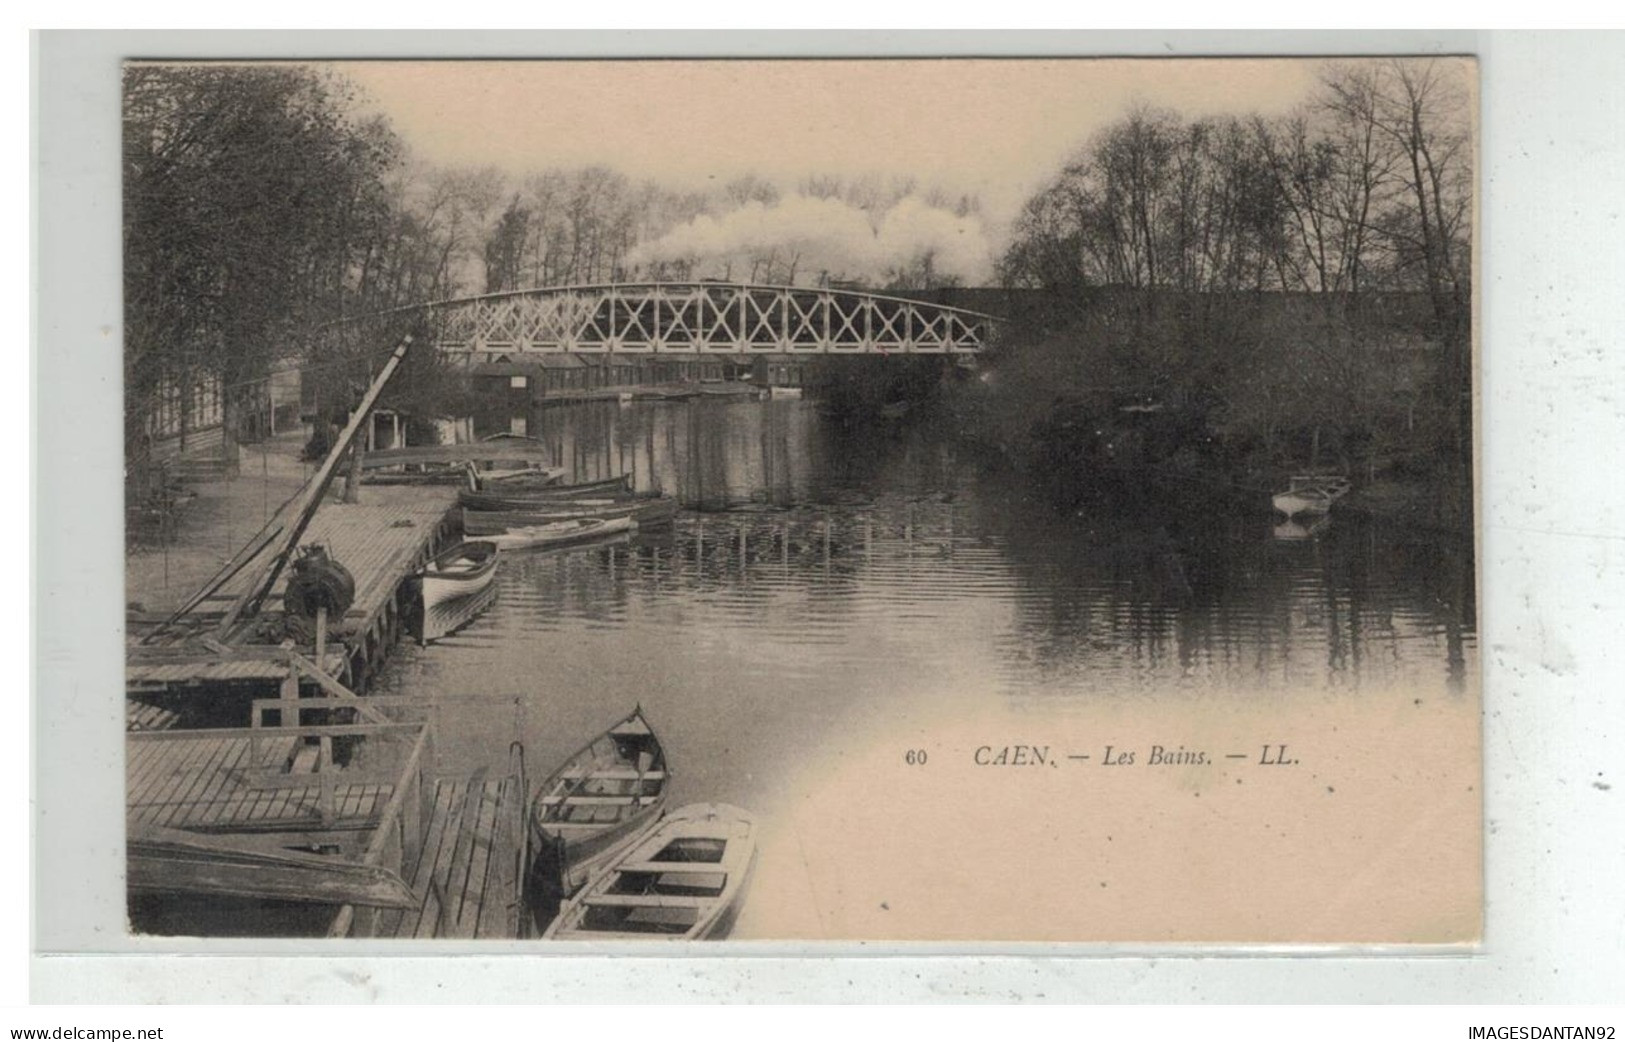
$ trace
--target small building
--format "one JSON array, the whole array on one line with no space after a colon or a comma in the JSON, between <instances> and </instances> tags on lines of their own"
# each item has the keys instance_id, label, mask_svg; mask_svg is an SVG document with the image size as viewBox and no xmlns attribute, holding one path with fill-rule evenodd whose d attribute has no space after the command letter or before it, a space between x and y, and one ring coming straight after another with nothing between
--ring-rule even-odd
<instances>
[{"instance_id":1,"label":"small building","mask_svg":"<svg viewBox=\"0 0 1625 1042\"><path fill-rule=\"evenodd\" d=\"M139 425L146 443L144 457L154 462L221 454L224 449L222 382L217 373L196 377L187 387L180 379L167 376L162 379Z\"/></svg>"},{"instance_id":2,"label":"small building","mask_svg":"<svg viewBox=\"0 0 1625 1042\"><path fill-rule=\"evenodd\" d=\"M781 353L754 355L753 361L752 380L759 385L767 387L804 387L805 366L804 357Z\"/></svg>"}]
</instances>

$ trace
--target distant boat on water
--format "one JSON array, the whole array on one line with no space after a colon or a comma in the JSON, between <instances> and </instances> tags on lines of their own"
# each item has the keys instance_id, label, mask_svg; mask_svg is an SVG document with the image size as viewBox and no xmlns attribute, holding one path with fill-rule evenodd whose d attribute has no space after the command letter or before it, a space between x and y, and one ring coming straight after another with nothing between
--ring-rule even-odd
<instances>
[{"instance_id":1,"label":"distant boat on water","mask_svg":"<svg viewBox=\"0 0 1625 1042\"><path fill-rule=\"evenodd\" d=\"M1290 478L1288 489L1271 496L1274 509L1290 519L1302 515L1323 515L1328 513L1333 503L1347 494L1352 487L1348 479L1339 475L1298 475Z\"/></svg>"}]
</instances>

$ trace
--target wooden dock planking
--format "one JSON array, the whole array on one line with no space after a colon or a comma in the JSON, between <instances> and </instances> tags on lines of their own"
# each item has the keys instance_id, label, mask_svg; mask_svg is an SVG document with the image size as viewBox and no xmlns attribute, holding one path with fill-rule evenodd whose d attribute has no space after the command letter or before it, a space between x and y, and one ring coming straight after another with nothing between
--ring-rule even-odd
<instances>
[{"instance_id":1,"label":"wooden dock planking","mask_svg":"<svg viewBox=\"0 0 1625 1042\"><path fill-rule=\"evenodd\" d=\"M125 761L127 782L135 780L152 766L159 754L159 747L157 743L148 742L134 743L126 741L125 745L126 753Z\"/></svg>"},{"instance_id":2,"label":"wooden dock planking","mask_svg":"<svg viewBox=\"0 0 1625 1042\"><path fill-rule=\"evenodd\" d=\"M446 883L460 838L466 802L466 783L452 783L445 810L447 820L435 861L429 865L429 871L425 877L424 906L415 925L413 936L419 938L431 938L438 936L443 914L443 904L449 903L450 897L446 892Z\"/></svg>"},{"instance_id":3,"label":"wooden dock planking","mask_svg":"<svg viewBox=\"0 0 1625 1042\"><path fill-rule=\"evenodd\" d=\"M143 741L126 737L126 749L133 747L147 750L151 755L138 759L127 754L127 766L126 787L127 799L146 792L149 788L164 784L160 779L167 778L185 767L186 760L200 751L189 745L182 751L184 755L176 755L176 751L157 741Z\"/></svg>"},{"instance_id":4,"label":"wooden dock planking","mask_svg":"<svg viewBox=\"0 0 1625 1042\"><path fill-rule=\"evenodd\" d=\"M230 773L248 758L247 742L227 743L211 761L210 768L197 788L186 798L180 808L181 813L171 822L171 826L184 828L192 825L222 800L221 795L229 783L233 789L240 787L237 777Z\"/></svg>"},{"instance_id":5,"label":"wooden dock planking","mask_svg":"<svg viewBox=\"0 0 1625 1042\"><path fill-rule=\"evenodd\" d=\"M314 823L320 818L320 774L311 773L307 785L258 786L247 776L257 768L275 770L288 760L299 741L294 736L276 736L274 729L266 729L259 739L262 750L256 763L250 738L216 737L158 743L132 757L126 787L127 816L131 823L183 829L267 829L283 824ZM350 826L377 816L393 791L393 785L370 781L350 783L338 780L334 788L335 822Z\"/></svg>"},{"instance_id":6,"label":"wooden dock planking","mask_svg":"<svg viewBox=\"0 0 1625 1042\"><path fill-rule=\"evenodd\" d=\"M521 863L525 822L523 818L524 800L519 794L520 782L516 776L504 780L491 855L491 867L488 873L474 934L476 938L512 938L515 932L515 915L524 913L509 902L511 897L516 900L524 867Z\"/></svg>"},{"instance_id":7,"label":"wooden dock planking","mask_svg":"<svg viewBox=\"0 0 1625 1042\"><path fill-rule=\"evenodd\" d=\"M271 804L277 801L279 790L248 787L246 791L248 795L232 820L243 823L266 820ZM285 743L266 743L272 747L262 753L259 763L255 765L256 769L267 769L286 761L300 741L290 737Z\"/></svg>"},{"instance_id":8,"label":"wooden dock planking","mask_svg":"<svg viewBox=\"0 0 1625 1042\"><path fill-rule=\"evenodd\" d=\"M326 667L337 674L348 657L361 653L372 659L393 630L391 608L400 584L419 569L440 546L456 503L456 488L404 487L368 487L359 504L345 504L330 498L316 511L300 545L319 543L350 572L356 587L355 599L335 631ZM153 646L130 645L126 671L127 685L133 689L194 688L203 684L277 680L286 675L287 666L270 645L250 642L257 626L241 626L227 643L231 653L213 653L206 647L177 639ZM288 573L286 569L266 597L264 612L278 614ZM229 599L248 591L249 569L225 584L218 596Z\"/></svg>"},{"instance_id":9,"label":"wooden dock planking","mask_svg":"<svg viewBox=\"0 0 1625 1042\"><path fill-rule=\"evenodd\" d=\"M198 780L214 750L214 742L200 742L186 744L167 766L161 762L154 774L151 787L137 820L143 824L164 824Z\"/></svg>"},{"instance_id":10,"label":"wooden dock planking","mask_svg":"<svg viewBox=\"0 0 1625 1042\"><path fill-rule=\"evenodd\" d=\"M356 598L344 619L369 622L418 560L426 558L440 526L457 502L456 490L428 487L369 489L363 492L364 503L347 504L328 499L315 514L301 544L320 543L327 547L329 555L349 570L356 583ZM278 604L287 579L283 576L273 588L267 603Z\"/></svg>"},{"instance_id":11,"label":"wooden dock planking","mask_svg":"<svg viewBox=\"0 0 1625 1042\"><path fill-rule=\"evenodd\" d=\"M212 750L209 744L204 742L189 742L181 745L153 742L157 749L157 754L132 789L132 795L139 796L139 803L147 805L144 818L147 822L160 815L164 806L179 799L203 768Z\"/></svg>"},{"instance_id":12,"label":"wooden dock planking","mask_svg":"<svg viewBox=\"0 0 1625 1042\"><path fill-rule=\"evenodd\" d=\"M142 731L165 730L172 728L178 721L178 713L144 702L132 699L126 702L126 729L130 731Z\"/></svg>"},{"instance_id":13,"label":"wooden dock planking","mask_svg":"<svg viewBox=\"0 0 1625 1042\"><path fill-rule=\"evenodd\" d=\"M478 821L483 805L485 770L481 769L470 779L465 789L457 834L450 863L444 875L438 877L444 901L436 922L435 937L457 937L458 918L468 887L469 870L474 842L478 832Z\"/></svg>"},{"instance_id":14,"label":"wooden dock planking","mask_svg":"<svg viewBox=\"0 0 1625 1042\"><path fill-rule=\"evenodd\" d=\"M501 804L501 782L496 793L491 795L484 784L478 786L478 811L475 827L471 832L468 865L453 932L454 937L472 939L475 935L482 900L485 894L487 873L490 867L494 833Z\"/></svg>"},{"instance_id":15,"label":"wooden dock planking","mask_svg":"<svg viewBox=\"0 0 1625 1042\"><path fill-rule=\"evenodd\" d=\"M231 751L241 752L241 748L229 747L221 738L180 743L152 743L156 748L151 768L138 780L132 781L127 790L127 805L131 819L140 824L182 827L190 804L196 800L215 779L225 780L221 772L230 765L223 761Z\"/></svg>"},{"instance_id":16,"label":"wooden dock planking","mask_svg":"<svg viewBox=\"0 0 1625 1042\"><path fill-rule=\"evenodd\" d=\"M439 849L444 840L452 796L451 785L444 783L436 783L427 828L418 858L410 868L409 882L415 893L426 896L429 892L429 879L439 858ZM413 911L387 912L379 924L379 936L413 937L424 911L422 906Z\"/></svg>"},{"instance_id":17,"label":"wooden dock planking","mask_svg":"<svg viewBox=\"0 0 1625 1042\"><path fill-rule=\"evenodd\" d=\"M518 852L523 833L514 828L523 799L517 777L485 779L483 769L467 779L441 779L437 781L421 854L411 869L410 885L423 899L419 910L385 914L378 923L377 936L404 938L436 938L513 937L510 900L518 881Z\"/></svg>"}]
</instances>

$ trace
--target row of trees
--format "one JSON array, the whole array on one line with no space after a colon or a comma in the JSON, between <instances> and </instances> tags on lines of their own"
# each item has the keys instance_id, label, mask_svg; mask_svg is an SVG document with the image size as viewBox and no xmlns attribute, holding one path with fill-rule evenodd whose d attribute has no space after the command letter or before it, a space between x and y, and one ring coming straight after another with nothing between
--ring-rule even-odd
<instances>
[{"instance_id":1,"label":"row of trees","mask_svg":"<svg viewBox=\"0 0 1625 1042\"><path fill-rule=\"evenodd\" d=\"M998 271L1006 285L1038 292L1043 302L1011 339L1024 347L1000 372L1010 414L1056 395L1085 403L1077 428L1109 429L1127 402L1158 403L1182 432L1180 444L1209 440L1243 450L1249 463L1306 464L1329 452L1344 466L1369 472L1407 453L1465 463L1470 455L1470 312L1472 179L1471 96L1460 64L1422 59L1327 65L1314 98L1286 117L1232 116L1187 120L1167 111L1139 108L1098 134L1024 209Z\"/></svg>"},{"instance_id":2,"label":"row of trees","mask_svg":"<svg viewBox=\"0 0 1625 1042\"><path fill-rule=\"evenodd\" d=\"M437 299L539 285L714 276L788 282L838 278L844 273L804 258L794 242L756 242L721 256L684 255L643 248L693 220L781 204L780 188L759 178L741 177L709 193L675 191L601 167L543 170L516 179L491 168L435 168L414 160L384 118L363 116L353 85L341 77L307 65L132 64L125 71L123 144L127 450L136 464L147 450L156 403L205 383L222 385L228 432L246 394L281 360L299 353L312 330L344 318ZM865 215L872 230L905 197L966 216L976 203L920 191L913 182L819 176L795 187L796 197L838 201ZM899 262L886 285L915 286L941 281L928 250ZM366 360L323 359L344 378L320 381L340 401L367 370ZM430 372L390 392L423 398L443 392Z\"/></svg>"},{"instance_id":3,"label":"row of trees","mask_svg":"<svg viewBox=\"0 0 1625 1042\"><path fill-rule=\"evenodd\" d=\"M730 236L720 225L704 248L670 248L661 241L669 232L699 218L725 219L732 214L775 210L787 202L786 194L776 183L750 174L735 178L714 192L677 191L649 182L637 184L610 168L597 166L576 170L549 170L522 178L483 241L484 292L498 292L532 286L593 283L619 279L682 280L711 277L762 283L800 284L869 278L882 288L926 288L952 283L952 276L936 271L936 258L927 242L878 273L856 270L854 262L863 251L861 242L844 257L830 255L830 229L811 219L798 229L792 218L781 219L769 234ZM962 218L979 214L979 202L972 196L953 196L908 178L846 177L825 174L802 178L787 200L836 201L862 217L868 236L879 235L887 218L906 198L932 210Z\"/></svg>"},{"instance_id":4,"label":"row of trees","mask_svg":"<svg viewBox=\"0 0 1625 1042\"><path fill-rule=\"evenodd\" d=\"M449 293L456 281L454 260L469 188L452 179L416 195L401 143L382 118L358 119L347 82L300 66L133 65L125 73L123 132L126 450L132 478L140 481L150 442L148 426L161 398L205 383L220 386L225 430L231 434L248 395L279 360L297 355L314 329L350 315L369 313ZM341 403L389 344L359 347L368 357L324 359L324 384ZM396 396L429 394L432 381L426 374L393 390Z\"/></svg>"}]
</instances>

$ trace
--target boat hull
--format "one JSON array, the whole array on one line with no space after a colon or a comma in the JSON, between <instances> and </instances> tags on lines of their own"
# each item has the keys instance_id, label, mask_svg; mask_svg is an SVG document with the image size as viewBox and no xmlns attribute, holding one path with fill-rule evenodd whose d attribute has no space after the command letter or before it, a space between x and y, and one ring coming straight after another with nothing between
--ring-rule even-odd
<instances>
[{"instance_id":1,"label":"boat hull","mask_svg":"<svg viewBox=\"0 0 1625 1042\"><path fill-rule=\"evenodd\" d=\"M461 627L484 611L495 598L494 580L499 554L498 546L492 541L471 541L459 544L439 555L417 577L419 592L418 640L423 643L438 639Z\"/></svg>"},{"instance_id":2,"label":"boat hull","mask_svg":"<svg viewBox=\"0 0 1625 1042\"><path fill-rule=\"evenodd\" d=\"M1323 515L1329 512L1332 502L1332 497L1326 494L1303 491L1290 491L1275 494L1272 498L1273 508L1290 519L1299 515Z\"/></svg>"},{"instance_id":3,"label":"boat hull","mask_svg":"<svg viewBox=\"0 0 1625 1042\"><path fill-rule=\"evenodd\" d=\"M625 475L615 478L568 484L562 484L555 481L523 475L491 479L481 475L479 492L512 497L555 499L631 492L630 477Z\"/></svg>"},{"instance_id":4,"label":"boat hull","mask_svg":"<svg viewBox=\"0 0 1625 1042\"><path fill-rule=\"evenodd\" d=\"M665 807L669 775L663 748L639 708L580 749L538 787L528 820L532 857L527 876L527 891L537 926L545 926L562 900L579 891L598 870L621 853L658 820Z\"/></svg>"},{"instance_id":5,"label":"boat hull","mask_svg":"<svg viewBox=\"0 0 1625 1042\"><path fill-rule=\"evenodd\" d=\"M755 869L758 828L752 814L726 804L696 804L674 811L603 868L578 895L565 902L543 936L547 939L576 940L700 940L725 938L734 925Z\"/></svg>"},{"instance_id":6,"label":"boat hull","mask_svg":"<svg viewBox=\"0 0 1625 1042\"><path fill-rule=\"evenodd\" d=\"M463 510L464 533L471 537L488 536L516 529L584 519L612 520L627 517L641 529L669 522L675 515L677 508L675 500L663 498L654 500L643 500L572 506L537 504L527 509L499 511Z\"/></svg>"},{"instance_id":7,"label":"boat hull","mask_svg":"<svg viewBox=\"0 0 1625 1042\"><path fill-rule=\"evenodd\" d=\"M622 488L609 488L596 491L582 490L577 491L523 490L515 493L462 490L459 494L460 505L469 510L482 511L564 510L608 506L623 506L656 499L656 495L631 493Z\"/></svg>"},{"instance_id":8,"label":"boat hull","mask_svg":"<svg viewBox=\"0 0 1625 1042\"><path fill-rule=\"evenodd\" d=\"M632 531L637 525L630 517L606 520L593 519L514 529L490 537L503 551L568 545Z\"/></svg>"}]
</instances>

